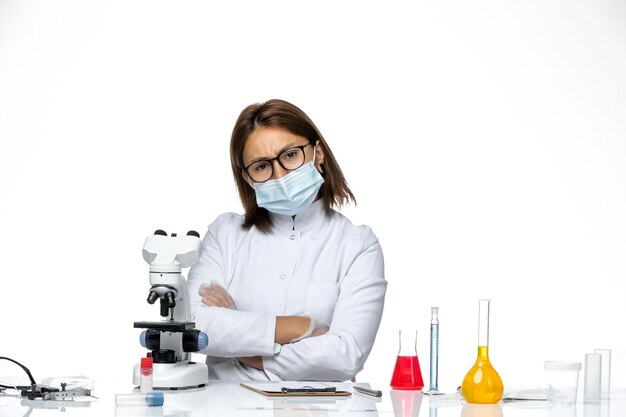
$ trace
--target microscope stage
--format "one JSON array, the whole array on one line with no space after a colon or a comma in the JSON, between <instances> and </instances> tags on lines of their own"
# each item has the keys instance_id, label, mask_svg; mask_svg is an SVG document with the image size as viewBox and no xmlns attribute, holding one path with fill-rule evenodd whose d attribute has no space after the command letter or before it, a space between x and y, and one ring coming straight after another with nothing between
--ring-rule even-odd
<instances>
[{"instance_id":1,"label":"microscope stage","mask_svg":"<svg viewBox=\"0 0 626 417\"><path fill-rule=\"evenodd\" d=\"M134 328L142 328L153 329L163 331L182 332L182 331L195 328L195 322L164 321L159 321L153 322L144 321L140 322L134 322Z\"/></svg>"}]
</instances>

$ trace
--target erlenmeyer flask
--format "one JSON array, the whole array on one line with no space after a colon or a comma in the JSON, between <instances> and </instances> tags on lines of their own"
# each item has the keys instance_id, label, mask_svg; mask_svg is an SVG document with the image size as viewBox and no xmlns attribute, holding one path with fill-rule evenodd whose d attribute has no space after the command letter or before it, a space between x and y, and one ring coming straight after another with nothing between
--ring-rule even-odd
<instances>
[{"instance_id":1,"label":"erlenmeyer flask","mask_svg":"<svg viewBox=\"0 0 626 417\"><path fill-rule=\"evenodd\" d=\"M397 357L395 366L390 385L393 389L406 390L421 390L424 385L417 353L416 345L417 339L417 331L401 331L399 333L399 352Z\"/></svg>"},{"instance_id":2,"label":"erlenmeyer flask","mask_svg":"<svg viewBox=\"0 0 626 417\"><path fill-rule=\"evenodd\" d=\"M461 386L461 392L464 398L468 403L491 404L497 403L502 397L504 389L502 381L499 375L490 362L488 354L489 336L489 308L490 300L486 299L479 299L478 353L476 361L474 365L468 372L465 377Z\"/></svg>"}]
</instances>

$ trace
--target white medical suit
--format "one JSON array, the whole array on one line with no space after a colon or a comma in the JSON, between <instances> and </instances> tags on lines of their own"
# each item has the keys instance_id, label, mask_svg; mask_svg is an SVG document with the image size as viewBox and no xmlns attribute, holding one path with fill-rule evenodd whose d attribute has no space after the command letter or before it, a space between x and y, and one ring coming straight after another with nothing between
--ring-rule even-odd
<instances>
[{"instance_id":1,"label":"white medical suit","mask_svg":"<svg viewBox=\"0 0 626 417\"><path fill-rule=\"evenodd\" d=\"M272 233L266 234L253 227L245 231L241 226L244 216L232 213L221 214L209 227L203 240L200 260L189 271L188 282L191 299L191 314L197 328L208 333L209 346L200 353L206 354L211 379L249 380L349 380L361 370L372 348L382 315L387 283L384 278L383 254L377 238L368 226L354 226L346 217L335 211L327 216L321 199L294 217L270 213L273 222ZM326 334L283 345L274 344L276 316L308 316L331 327ZM215 280L227 290L236 303L236 310L204 305L198 293L199 285ZM262 356L264 372L240 363L235 357Z\"/></svg>"}]
</instances>

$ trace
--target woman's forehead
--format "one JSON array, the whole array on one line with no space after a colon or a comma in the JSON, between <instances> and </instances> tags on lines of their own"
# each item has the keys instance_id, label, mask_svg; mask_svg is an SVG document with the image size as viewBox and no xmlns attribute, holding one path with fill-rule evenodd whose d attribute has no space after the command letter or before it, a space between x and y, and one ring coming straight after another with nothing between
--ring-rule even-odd
<instances>
[{"instance_id":1,"label":"woman's forehead","mask_svg":"<svg viewBox=\"0 0 626 417\"><path fill-rule=\"evenodd\" d=\"M243 150L243 158L244 164L255 159L262 158L273 158L288 146L294 146L308 143L306 138L294 134L283 128L277 127L259 127L252 132L246 140Z\"/></svg>"}]
</instances>

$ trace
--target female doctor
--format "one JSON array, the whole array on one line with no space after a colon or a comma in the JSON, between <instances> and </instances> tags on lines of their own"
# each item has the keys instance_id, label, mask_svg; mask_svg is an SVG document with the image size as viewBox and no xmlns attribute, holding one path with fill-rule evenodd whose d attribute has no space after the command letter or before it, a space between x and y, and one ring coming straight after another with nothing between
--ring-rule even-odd
<instances>
[{"instance_id":1,"label":"female doctor","mask_svg":"<svg viewBox=\"0 0 626 417\"><path fill-rule=\"evenodd\" d=\"M331 151L318 129L305 113L294 105L282 100L271 100L264 103L250 105L242 111L233 129L230 148L232 170L245 214L226 213L219 216L208 228L203 240L200 260L189 270L188 281L191 298L192 318L197 327L208 334L209 344L201 353L206 354L210 378L237 380L350 380L361 370L372 348L382 316L386 287L381 246L368 226L355 226L334 208L355 200Z\"/></svg>"}]
</instances>

